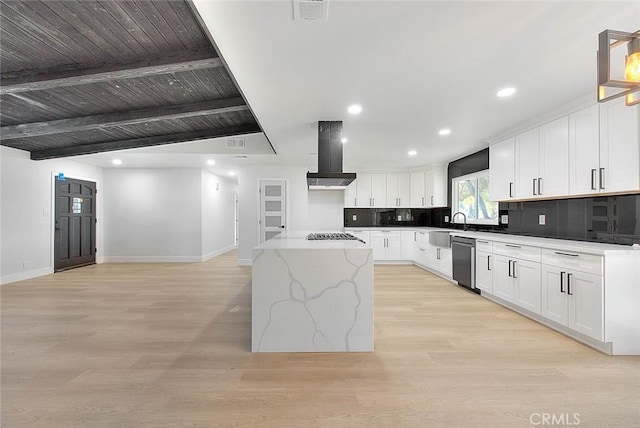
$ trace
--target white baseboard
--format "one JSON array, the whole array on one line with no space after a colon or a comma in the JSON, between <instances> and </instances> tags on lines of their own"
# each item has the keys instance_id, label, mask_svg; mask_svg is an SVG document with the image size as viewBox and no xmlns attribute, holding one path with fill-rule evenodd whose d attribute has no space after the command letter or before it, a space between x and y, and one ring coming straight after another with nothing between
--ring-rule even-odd
<instances>
[{"instance_id":1,"label":"white baseboard","mask_svg":"<svg viewBox=\"0 0 640 428\"><path fill-rule=\"evenodd\" d=\"M201 262L204 262L210 260L210 259L223 254L232 250L235 249L235 248L236 247L233 245L226 247L206 254L201 257Z\"/></svg>"},{"instance_id":2,"label":"white baseboard","mask_svg":"<svg viewBox=\"0 0 640 428\"><path fill-rule=\"evenodd\" d=\"M252 259L238 259L237 261L237 265L240 266L252 266Z\"/></svg>"},{"instance_id":3,"label":"white baseboard","mask_svg":"<svg viewBox=\"0 0 640 428\"><path fill-rule=\"evenodd\" d=\"M53 273L53 268L49 267L44 268L32 270L11 274L0 276L0 285L3 285L29 279L46 275Z\"/></svg>"},{"instance_id":4,"label":"white baseboard","mask_svg":"<svg viewBox=\"0 0 640 428\"><path fill-rule=\"evenodd\" d=\"M194 263L202 261L202 256L103 256L103 263Z\"/></svg>"}]
</instances>

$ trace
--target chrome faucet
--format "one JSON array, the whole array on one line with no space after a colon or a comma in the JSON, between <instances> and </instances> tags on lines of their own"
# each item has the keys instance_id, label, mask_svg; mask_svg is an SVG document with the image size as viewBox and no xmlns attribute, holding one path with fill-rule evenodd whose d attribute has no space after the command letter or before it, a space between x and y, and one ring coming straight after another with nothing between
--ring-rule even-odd
<instances>
[{"instance_id":1,"label":"chrome faucet","mask_svg":"<svg viewBox=\"0 0 640 428\"><path fill-rule=\"evenodd\" d=\"M454 223L456 215L460 214L461 215L462 215L464 220L463 227L463 231L467 231L467 218L465 213L461 212L455 212L452 217L451 222Z\"/></svg>"}]
</instances>

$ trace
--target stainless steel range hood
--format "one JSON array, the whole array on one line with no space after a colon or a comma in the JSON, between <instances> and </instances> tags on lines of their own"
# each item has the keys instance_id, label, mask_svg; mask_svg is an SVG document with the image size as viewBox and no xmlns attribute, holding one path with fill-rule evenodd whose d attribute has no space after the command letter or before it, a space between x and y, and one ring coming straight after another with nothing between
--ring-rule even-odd
<instances>
[{"instance_id":1,"label":"stainless steel range hood","mask_svg":"<svg viewBox=\"0 0 640 428\"><path fill-rule=\"evenodd\" d=\"M318 121L318 173L307 172L307 182L309 190L344 190L356 177L355 173L342 173L343 155L342 132L342 121Z\"/></svg>"}]
</instances>

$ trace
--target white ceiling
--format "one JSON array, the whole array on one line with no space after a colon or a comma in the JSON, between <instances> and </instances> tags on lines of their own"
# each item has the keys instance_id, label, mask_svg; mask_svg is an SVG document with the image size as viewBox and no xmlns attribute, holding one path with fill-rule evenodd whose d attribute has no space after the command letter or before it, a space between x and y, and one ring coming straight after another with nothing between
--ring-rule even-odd
<instances>
[{"instance_id":1,"label":"white ceiling","mask_svg":"<svg viewBox=\"0 0 640 428\"><path fill-rule=\"evenodd\" d=\"M330 0L327 22L294 22L292 1L231 1L193 0L237 81L278 155L255 155L241 161L248 163L286 163L316 167L317 120L344 120L344 133L349 139L344 150L344 171L407 168L450 161L488 146L487 141L519 123L525 122L591 92L595 100L597 34L606 29L633 31L640 29L640 2L582 1L577 2L393 1L352 1ZM199 143L186 143L174 152L167 146L131 151L130 166L184 166L192 162L201 164L207 155ZM507 99L497 99L496 91L506 86L516 86L517 94ZM238 160L219 153L216 162L225 168L234 168ZM351 103L362 104L363 113L352 117L345 111ZM246 152L267 153L267 141L262 139L263 148L254 147ZM444 137L437 135L440 128L451 128L451 135ZM106 162L114 155L100 154L95 162ZM413 159L406 155L412 148L419 152Z\"/></svg>"}]
</instances>

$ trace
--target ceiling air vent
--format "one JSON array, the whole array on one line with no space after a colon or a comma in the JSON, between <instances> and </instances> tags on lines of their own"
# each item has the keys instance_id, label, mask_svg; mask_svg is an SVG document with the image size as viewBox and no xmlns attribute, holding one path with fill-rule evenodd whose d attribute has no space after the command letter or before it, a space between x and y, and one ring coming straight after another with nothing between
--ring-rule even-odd
<instances>
[{"instance_id":1,"label":"ceiling air vent","mask_svg":"<svg viewBox=\"0 0 640 428\"><path fill-rule=\"evenodd\" d=\"M294 21L305 21L309 22L318 21L326 21L327 17L328 4L328 0L293 0Z\"/></svg>"},{"instance_id":2,"label":"ceiling air vent","mask_svg":"<svg viewBox=\"0 0 640 428\"><path fill-rule=\"evenodd\" d=\"M227 142L226 148L229 149L244 149L245 147L245 139L241 138L235 138L233 139L228 139Z\"/></svg>"}]
</instances>

